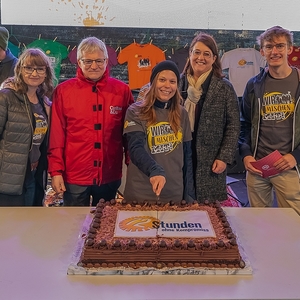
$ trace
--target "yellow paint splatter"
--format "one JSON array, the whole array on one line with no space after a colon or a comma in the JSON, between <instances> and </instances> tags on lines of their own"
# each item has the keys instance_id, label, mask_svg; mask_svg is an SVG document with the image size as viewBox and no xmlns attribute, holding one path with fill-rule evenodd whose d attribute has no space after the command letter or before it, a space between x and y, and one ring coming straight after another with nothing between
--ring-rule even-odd
<instances>
[{"instance_id":1,"label":"yellow paint splatter","mask_svg":"<svg viewBox=\"0 0 300 300\"><path fill-rule=\"evenodd\" d=\"M94 0L93 4L89 4L85 1L83 0L76 2L72 0L57 0L56 5L62 4L62 3L66 5L71 4L72 6L77 12L74 13L74 21L81 23L85 26L94 26L105 25L105 21L107 20L107 16L102 13L103 12L107 12L109 8L109 6L99 5L100 0ZM110 22L116 18L112 16L109 20L109 22ZM105 4L105 0L101 0L102 5L104 2ZM54 0L50 0L50 2L54 3ZM83 18L83 15L86 15L86 18ZM59 11L58 7L55 11Z\"/></svg>"}]
</instances>

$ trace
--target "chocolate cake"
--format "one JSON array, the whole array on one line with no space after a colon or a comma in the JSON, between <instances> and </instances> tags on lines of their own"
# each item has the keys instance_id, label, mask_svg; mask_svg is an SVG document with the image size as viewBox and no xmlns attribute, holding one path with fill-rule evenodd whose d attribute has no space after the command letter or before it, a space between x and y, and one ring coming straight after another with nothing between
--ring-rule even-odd
<instances>
[{"instance_id":1,"label":"chocolate cake","mask_svg":"<svg viewBox=\"0 0 300 300\"><path fill-rule=\"evenodd\" d=\"M158 203L154 205L146 202L139 204L135 202L129 204L124 199L120 202L113 200L107 202L101 200L93 211L93 218L86 236L81 237L85 240L78 266L86 268L130 268L134 269L145 268L155 268L159 269L168 268L244 268L245 264L241 257L237 243L236 237L229 224L222 208L218 202L199 204L195 202L188 205L184 200L177 204L171 202L167 204Z\"/></svg>"}]
</instances>

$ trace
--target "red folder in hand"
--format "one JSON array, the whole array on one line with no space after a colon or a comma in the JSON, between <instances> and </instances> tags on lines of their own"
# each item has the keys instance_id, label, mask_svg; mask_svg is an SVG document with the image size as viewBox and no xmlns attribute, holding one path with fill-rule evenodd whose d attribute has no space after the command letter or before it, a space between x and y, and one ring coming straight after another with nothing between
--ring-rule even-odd
<instances>
[{"instance_id":1,"label":"red folder in hand","mask_svg":"<svg viewBox=\"0 0 300 300\"><path fill-rule=\"evenodd\" d=\"M274 151L268 155L254 162L251 162L252 166L261 171L262 171L262 176L265 178L270 177L276 175L281 172L274 167L273 166L274 163L279 160L282 156L278 150L276 150Z\"/></svg>"}]
</instances>

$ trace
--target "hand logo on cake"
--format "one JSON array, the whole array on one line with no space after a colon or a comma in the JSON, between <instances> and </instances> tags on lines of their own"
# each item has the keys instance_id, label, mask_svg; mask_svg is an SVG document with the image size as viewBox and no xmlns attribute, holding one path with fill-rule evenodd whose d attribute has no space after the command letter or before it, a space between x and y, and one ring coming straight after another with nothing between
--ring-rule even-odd
<instances>
[{"instance_id":1,"label":"hand logo on cake","mask_svg":"<svg viewBox=\"0 0 300 300\"><path fill-rule=\"evenodd\" d=\"M156 229L159 227L160 221L156 218L148 216L138 216L129 218L126 219L121 221L119 224L120 229L127 231L135 232L136 231L147 231L151 229Z\"/></svg>"}]
</instances>

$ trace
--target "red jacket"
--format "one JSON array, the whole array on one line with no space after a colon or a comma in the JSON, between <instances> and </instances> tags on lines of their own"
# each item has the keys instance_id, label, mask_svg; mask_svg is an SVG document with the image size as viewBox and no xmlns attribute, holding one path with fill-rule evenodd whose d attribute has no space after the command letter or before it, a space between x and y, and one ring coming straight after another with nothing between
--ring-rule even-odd
<instances>
[{"instance_id":1,"label":"red jacket","mask_svg":"<svg viewBox=\"0 0 300 300\"><path fill-rule=\"evenodd\" d=\"M101 79L97 82L90 81L84 77L80 68L77 68L77 77L66 81L57 86L54 93L51 117L50 137L48 158L49 164L49 172L51 176L62 174L64 179L67 183L81 185L106 184L120 179L122 175L122 170L123 148L127 153L127 149L123 137L123 126L125 114L128 107L133 101L133 96L128 86L124 83L108 76L107 70Z\"/></svg>"}]
</instances>

